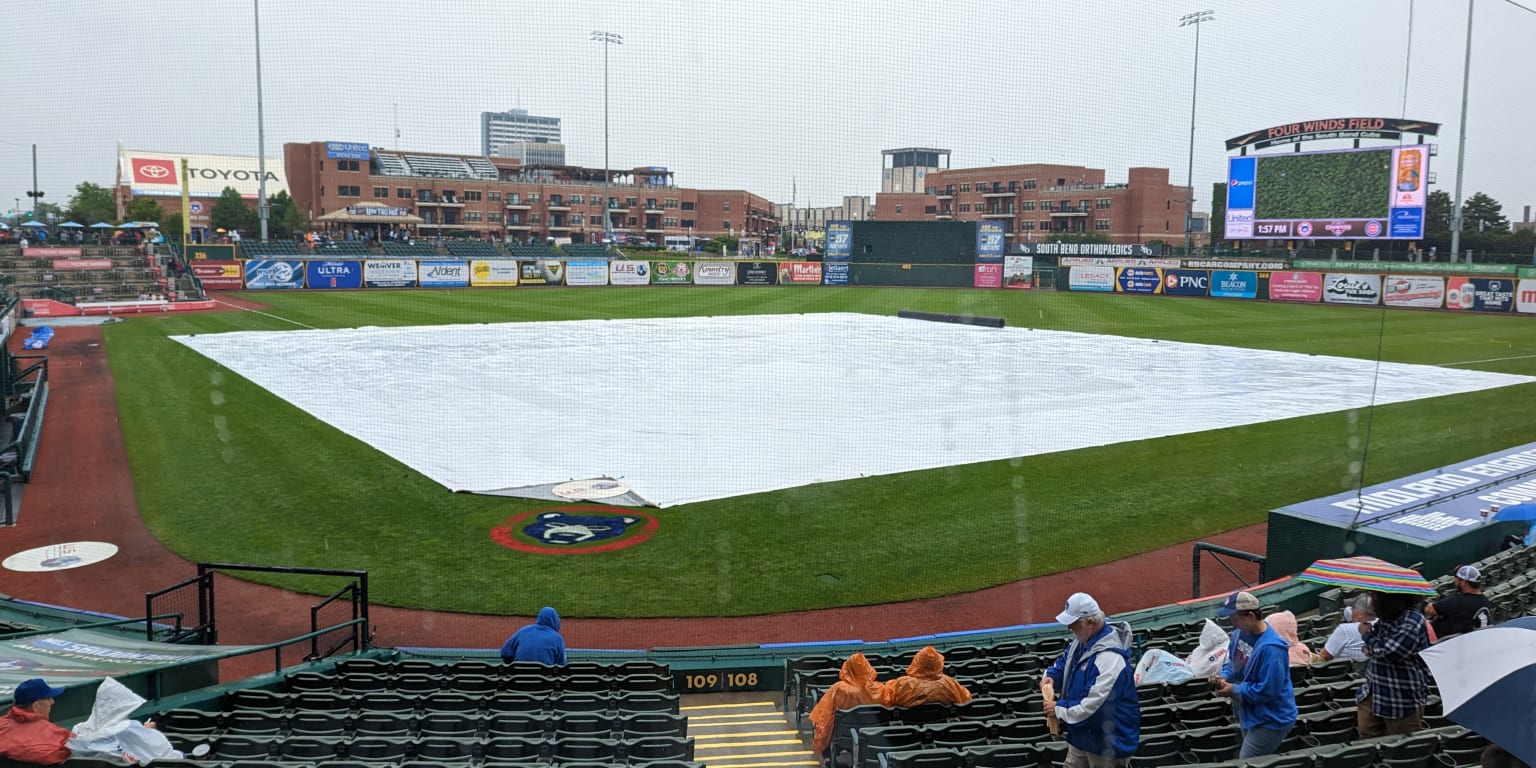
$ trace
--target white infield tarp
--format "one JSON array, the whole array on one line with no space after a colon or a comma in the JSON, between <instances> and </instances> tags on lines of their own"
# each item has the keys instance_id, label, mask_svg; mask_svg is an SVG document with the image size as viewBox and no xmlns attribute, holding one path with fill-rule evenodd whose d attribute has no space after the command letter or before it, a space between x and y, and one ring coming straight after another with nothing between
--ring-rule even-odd
<instances>
[{"instance_id":1,"label":"white infield tarp","mask_svg":"<svg viewBox=\"0 0 1536 768\"><path fill-rule=\"evenodd\" d=\"M518 490L592 478L618 478L640 498L662 507L818 483L1053 452L1244 425L1368 406L1481 390L1535 381L1532 377L1385 362L1365 360L1022 328L995 329L847 313L459 325L231 333L177 337L178 341L452 490L501 495L532 495Z\"/></svg>"}]
</instances>

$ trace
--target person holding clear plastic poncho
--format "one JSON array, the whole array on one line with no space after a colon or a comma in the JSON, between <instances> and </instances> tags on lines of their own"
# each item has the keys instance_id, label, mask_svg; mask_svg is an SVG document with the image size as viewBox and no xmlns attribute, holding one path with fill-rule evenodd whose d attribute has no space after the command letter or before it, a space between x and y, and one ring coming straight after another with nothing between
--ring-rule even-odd
<instances>
[{"instance_id":1,"label":"person holding clear plastic poncho","mask_svg":"<svg viewBox=\"0 0 1536 768\"><path fill-rule=\"evenodd\" d=\"M127 765L148 764L156 760L168 759L181 760L185 757L181 751L175 749L165 735L157 730L153 721L141 722L129 719L129 715L145 703L144 699L113 679L105 678L99 687L91 714L84 722L76 725L66 745L74 757L95 759ZM206 755L209 750L208 745L199 745L191 751L194 758Z\"/></svg>"}]
</instances>

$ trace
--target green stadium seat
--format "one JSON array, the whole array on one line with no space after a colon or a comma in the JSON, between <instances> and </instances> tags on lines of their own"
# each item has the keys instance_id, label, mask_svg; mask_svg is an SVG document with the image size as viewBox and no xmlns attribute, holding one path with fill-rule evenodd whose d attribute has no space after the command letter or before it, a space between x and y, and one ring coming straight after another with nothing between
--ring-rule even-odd
<instances>
[{"instance_id":1,"label":"green stadium seat","mask_svg":"<svg viewBox=\"0 0 1536 768\"><path fill-rule=\"evenodd\" d=\"M444 763L467 763L474 757L471 742L448 738L424 738L414 743L410 751L415 759L439 764Z\"/></svg>"},{"instance_id":2,"label":"green stadium seat","mask_svg":"<svg viewBox=\"0 0 1536 768\"><path fill-rule=\"evenodd\" d=\"M945 672L953 677L984 678L996 674L995 665L992 660L984 658L958 662L946 656L945 661Z\"/></svg>"},{"instance_id":3,"label":"green stadium seat","mask_svg":"<svg viewBox=\"0 0 1536 768\"><path fill-rule=\"evenodd\" d=\"M1057 768L1065 763L1067 752L1067 745L1063 739L1058 741L1048 741L1040 742L1035 745L1036 761L1037 768Z\"/></svg>"},{"instance_id":4,"label":"green stadium seat","mask_svg":"<svg viewBox=\"0 0 1536 768\"><path fill-rule=\"evenodd\" d=\"M296 693L289 698L289 705L295 712L348 712L353 708L356 698L350 695L327 692Z\"/></svg>"},{"instance_id":5,"label":"green stadium seat","mask_svg":"<svg viewBox=\"0 0 1536 768\"><path fill-rule=\"evenodd\" d=\"M335 688L335 681L332 676L313 672L296 672L288 675L284 680L288 693L313 692L332 692Z\"/></svg>"},{"instance_id":6,"label":"green stadium seat","mask_svg":"<svg viewBox=\"0 0 1536 768\"><path fill-rule=\"evenodd\" d=\"M551 751L551 758L558 763L580 761L614 761L618 754L618 743L615 739L595 738L567 738L554 740Z\"/></svg>"},{"instance_id":7,"label":"green stadium seat","mask_svg":"<svg viewBox=\"0 0 1536 768\"><path fill-rule=\"evenodd\" d=\"M216 740L212 745L212 751L211 756L215 759L224 760L264 759L272 754L273 741L248 737L231 736Z\"/></svg>"},{"instance_id":8,"label":"green stadium seat","mask_svg":"<svg viewBox=\"0 0 1536 768\"><path fill-rule=\"evenodd\" d=\"M556 689L556 681L554 677L541 674L516 673L508 676L503 681L502 690L515 693L534 694L546 696L553 694Z\"/></svg>"},{"instance_id":9,"label":"green stadium seat","mask_svg":"<svg viewBox=\"0 0 1536 768\"><path fill-rule=\"evenodd\" d=\"M614 674L609 676L613 683L614 689L620 692L656 692L667 693L673 690L673 680L668 676L657 674Z\"/></svg>"},{"instance_id":10,"label":"green stadium seat","mask_svg":"<svg viewBox=\"0 0 1536 768\"><path fill-rule=\"evenodd\" d=\"M1025 675L1007 675L993 678L985 683L985 693L990 696L1001 697L1022 697L1039 690L1039 680Z\"/></svg>"},{"instance_id":11,"label":"green stadium seat","mask_svg":"<svg viewBox=\"0 0 1536 768\"><path fill-rule=\"evenodd\" d=\"M552 710L557 716L563 713L578 712L595 712L604 713L612 711L614 707L613 699L605 695L582 693L557 696L551 700Z\"/></svg>"},{"instance_id":12,"label":"green stadium seat","mask_svg":"<svg viewBox=\"0 0 1536 768\"><path fill-rule=\"evenodd\" d=\"M956 721L947 723L930 725L925 728L927 739L934 747L955 749L986 744L991 737L991 730L986 723L977 721Z\"/></svg>"},{"instance_id":13,"label":"green stadium seat","mask_svg":"<svg viewBox=\"0 0 1536 768\"><path fill-rule=\"evenodd\" d=\"M488 696L495 693L498 688L497 678L487 675L471 674L448 676L446 688L450 691L480 697Z\"/></svg>"},{"instance_id":14,"label":"green stadium seat","mask_svg":"<svg viewBox=\"0 0 1536 768\"><path fill-rule=\"evenodd\" d=\"M357 698L355 704L359 714L378 713L412 713L420 706L420 698L392 692L384 692L364 695Z\"/></svg>"},{"instance_id":15,"label":"green stadium seat","mask_svg":"<svg viewBox=\"0 0 1536 768\"><path fill-rule=\"evenodd\" d=\"M1330 711L1298 716L1297 726L1306 736L1310 742L1319 745L1338 744L1352 740L1355 734L1356 716L1354 709Z\"/></svg>"},{"instance_id":16,"label":"green stadium seat","mask_svg":"<svg viewBox=\"0 0 1536 768\"><path fill-rule=\"evenodd\" d=\"M1237 758L1243 737L1240 730L1234 726L1228 726L1194 731L1186 731L1183 736L1184 749L1199 762L1221 762Z\"/></svg>"},{"instance_id":17,"label":"green stadium seat","mask_svg":"<svg viewBox=\"0 0 1536 768\"><path fill-rule=\"evenodd\" d=\"M666 736L685 737L687 733L687 722L685 717L669 713L651 712L621 713L616 722L616 729L621 731L625 739L633 739L645 736Z\"/></svg>"},{"instance_id":18,"label":"green stadium seat","mask_svg":"<svg viewBox=\"0 0 1536 768\"><path fill-rule=\"evenodd\" d=\"M338 753L338 747L337 742L323 739L307 738L288 738L280 742L279 753L282 759L286 761L298 761L313 762L336 757Z\"/></svg>"},{"instance_id":19,"label":"green stadium seat","mask_svg":"<svg viewBox=\"0 0 1536 768\"><path fill-rule=\"evenodd\" d=\"M1205 700L1174 705L1177 720L1185 730L1204 728L1230 723L1232 708L1230 700L1209 698L1209 691Z\"/></svg>"},{"instance_id":20,"label":"green stadium seat","mask_svg":"<svg viewBox=\"0 0 1536 768\"><path fill-rule=\"evenodd\" d=\"M516 762L520 761L532 763L539 760L542 755L542 748L540 742L532 739L495 738L487 741L484 747L484 759L487 764L502 762Z\"/></svg>"},{"instance_id":21,"label":"green stadium seat","mask_svg":"<svg viewBox=\"0 0 1536 768\"><path fill-rule=\"evenodd\" d=\"M895 710L884 706L870 704L835 711L832 726L832 737L829 748L832 755L851 754L853 750L854 731L863 728L878 728L895 724Z\"/></svg>"},{"instance_id":22,"label":"green stadium seat","mask_svg":"<svg viewBox=\"0 0 1536 768\"><path fill-rule=\"evenodd\" d=\"M667 664L660 662L648 660L630 660L615 665L612 672L617 675L658 675L670 678L670 670Z\"/></svg>"},{"instance_id":23,"label":"green stadium seat","mask_svg":"<svg viewBox=\"0 0 1536 768\"><path fill-rule=\"evenodd\" d=\"M575 736L609 736L615 729L615 719L605 714L592 712L568 712L559 714L553 721L557 739Z\"/></svg>"},{"instance_id":24,"label":"green stadium seat","mask_svg":"<svg viewBox=\"0 0 1536 768\"><path fill-rule=\"evenodd\" d=\"M220 725L220 716L216 713L190 709L173 709L161 713L155 718L160 730L168 734L204 735L213 733Z\"/></svg>"},{"instance_id":25,"label":"green stadium seat","mask_svg":"<svg viewBox=\"0 0 1536 768\"><path fill-rule=\"evenodd\" d=\"M1023 642L1011 641L988 646L983 648L983 652L988 658L1001 659L1021 656L1028 653L1028 649Z\"/></svg>"},{"instance_id":26,"label":"green stadium seat","mask_svg":"<svg viewBox=\"0 0 1536 768\"><path fill-rule=\"evenodd\" d=\"M1015 744L1001 744L969 748L965 751L969 756L975 768L1019 768L1023 766L1033 766L1036 761L1036 751L1032 745L1019 743Z\"/></svg>"},{"instance_id":27,"label":"green stadium seat","mask_svg":"<svg viewBox=\"0 0 1536 768\"><path fill-rule=\"evenodd\" d=\"M989 721L993 738L1001 742L1033 743L1050 737L1048 721L1042 714L1034 717L1019 717L1008 719Z\"/></svg>"},{"instance_id":28,"label":"green stadium seat","mask_svg":"<svg viewBox=\"0 0 1536 768\"><path fill-rule=\"evenodd\" d=\"M571 693L598 693L605 694L610 692L614 689L613 680L604 675L586 674L573 674L562 679L559 684L560 691L564 694Z\"/></svg>"},{"instance_id":29,"label":"green stadium seat","mask_svg":"<svg viewBox=\"0 0 1536 768\"><path fill-rule=\"evenodd\" d=\"M1434 762L1434 757L1440 748L1440 737L1435 733L1421 733L1408 736L1391 738L1383 741L1379 749L1378 762L1384 768L1429 768Z\"/></svg>"},{"instance_id":30,"label":"green stadium seat","mask_svg":"<svg viewBox=\"0 0 1536 768\"><path fill-rule=\"evenodd\" d=\"M381 692L388 690L390 681L388 677L384 675L368 673L343 673L339 679L339 691L345 694L358 695L370 693Z\"/></svg>"},{"instance_id":31,"label":"green stadium seat","mask_svg":"<svg viewBox=\"0 0 1536 768\"><path fill-rule=\"evenodd\" d=\"M298 737L334 737L342 735L347 727L347 719L339 713L321 712L297 712L289 719L288 726L290 735Z\"/></svg>"},{"instance_id":32,"label":"green stadium seat","mask_svg":"<svg viewBox=\"0 0 1536 768\"><path fill-rule=\"evenodd\" d=\"M346 743L344 752L346 756L356 760L371 762L382 762L399 761L407 754L409 742L400 739L358 738Z\"/></svg>"},{"instance_id":33,"label":"green stadium seat","mask_svg":"<svg viewBox=\"0 0 1536 768\"><path fill-rule=\"evenodd\" d=\"M381 659L361 658L343 659L336 664L336 671L341 677L356 674L389 675L394 672L394 665L390 662Z\"/></svg>"},{"instance_id":34,"label":"green stadium seat","mask_svg":"<svg viewBox=\"0 0 1536 768\"><path fill-rule=\"evenodd\" d=\"M1008 717L1008 708L1003 700L989 697L977 697L964 704L955 705L951 707L951 717L955 719L974 720L988 720L1003 719Z\"/></svg>"},{"instance_id":35,"label":"green stadium seat","mask_svg":"<svg viewBox=\"0 0 1536 768\"><path fill-rule=\"evenodd\" d=\"M548 697L519 693L502 692L487 699L486 708L491 714L502 713L534 713L541 712L545 707Z\"/></svg>"},{"instance_id":36,"label":"green stadium seat","mask_svg":"<svg viewBox=\"0 0 1536 768\"><path fill-rule=\"evenodd\" d=\"M411 721L408 714L378 711L360 713L351 723L356 737L401 738L408 736L411 728Z\"/></svg>"},{"instance_id":37,"label":"green stadium seat","mask_svg":"<svg viewBox=\"0 0 1536 768\"><path fill-rule=\"evenodd\" d=\"M640 712L645 711L668 712L677 715L680 711L680 697L674 693L639 692L624 694L618 697L615 703L619 712Z\"/></svg>"},{"instance_id":38,"label":"green stadium seat","mask_svg":"<svg viewBox=\"0 0 1536 768\"><path fill-rule=\"evenodd\" d=\"M1282 752L1281 754L1252 758L1242 763L1246 768L1313 768L1315 761L1315 755L1309 752L1286 754Z\"/></svg>"},{"instance_id":39,"label":"green stadium seat","mask_svg":"<svg viewBox=\"0 0 1536 768\"><path fill-rule=\"evenodd\" d=\"M921 749L925 743L925 734L922 728L905 725L892 725L892 726L856 728L852 731L851 746L851 765L872 768L879 764L879 756L885 752ZM834 751L832 756L835 763L842 752Z\"/></svg>"},{"instance_id":40,"label":"green stadium seat","mask_svg":"<svg viewBox=\"0 0 1536 768\"><path fill-rule=\"evenodd\" d=\"M422 737L469 737L476 734L480 724L478 719L461 713L430 711L416 721L416 727Z\"/></svg>"},{"instance_id":41,"label":"green stadium seat","mask_svg":"<svg viewBox=\"0 0 1536 768\"><path fill-rule=\"evenodd\" d=\"M423 696L434 693L442 689L442 678L436 675L432 675L412 673L398 674L393 681L393 690L401 694Z\"/></svg>"},{"instance_id":42,"label":"green stadium seat","mask_svg":"<svg viewBox=\"0 0 1536 768\"><path fill-rule=\"evenodd\" d=\"M224 729L228 735L249 737L254 736L275 736L283 729L283 716L279 713L272 713L249 710L243 710L230 713L224 720Z\"/></svg>"},{"instance_id":43,"label":"green stadium seat","mask_svg":"<svg viewBox=\"0 0 1536 768\"><path fill-rule=\"evenodd\" d=\"M995 665L1000 673L1033 675L1038 678L1046 666L1046 662L1035 656L1024 655L1005 658L995 661Z\"/></svg>"},{"instance_id":44,"label":"green stadium seat","mask_svg":"<svg viewBox=\"0 0 1536 768\"><path fill-rule=\"evenodd\" d=\"M1141 739L1138 749L1132 760L1133 766L1171 766L1180 765L1190 762L1183 753L1183 744L1180 734L1162 734Z\"/></svg>"},{"instance_id":45,"label":"green stadium seat","mask_svg":"<svg viewBox=\"0 0 1536 768\"><path fill-rule=\"evenodd\" d=\"M1165 696L1168 701L1174 703L1208 702L1212 700L1211 688L1205 679L1192 679L1186 681L1165 686Z\"/></svg>"},{"instance_id":46,"label":"green stadium seat","mask_svg":"<svg viewBox=\"0 0 1536 768\"><path fill-rule=\"evenodd\" d=\"M444 665L437 662L421 659L404 659L396 662L393 670L396 675L416 674L434 676L442 676Z\"/></svg>"},{"instance_id":47,"label":"green stadium seat","mask_svg":"<svg viewBox=\"0 0 1536 768\"><path fill-rule=\"evenodd\" d=\"M925 750L902 751L882 754L878 764L879 768L966 768L965 756L958 751L946 749L928 749Z\"/></svg>"},{"instance_id":48,"label":"green stadium seat","mask_svg":"<svg viewBox=\"0 0 1536 768\"><path fill-rule=\"evenodd\" d=\"M503 665L496 662L473 660L461 660L449 664L444 672L451 677L471 675L493 677L499 677L503 672Z\"/></svg>"},{"instance_id":49,"label":"green stadium seat","mask_svg":"<svg viewBox=\"0 0 1536 768\"><path fill-rule=\"evenodd\" d=\"M622 751L630 764L642 763L648 766L654 766L657 761L690 761L694 759L695 745L693 739L681 736L647 736L625 741L622 746Z\"/></svg>"},{"instance_id":50,"label":"green stadium seat","mask_svg":"<svg viewBox=\"0 0 1536 768\"><path fill-rule=\"evenodd\" d=\"M438 692L424 697L421 701L421 711L425 714L448 713L458 713L462 714L475 713L483 708L485 699L481 697L451 692Z\"/></svg>"},{"instance_id":51,"label":"green stadium seat","mask_svg":"<svg viewBox=\"0 0 1536 768\"><path fill-rule=\"evenodd\" d=\"M276 712L287 708L290 698L288 694L258 689L240 689L228 692L225 699L226 708L231 710L246 709L270 712Z\"/></svg>"},{"instance_id":52,"label":"green stadium seat","mask_svg":"<svg viewBox=\"0 0 1536 768\"><path fill-rule=\"evenodd\" d=\"M486 733L489 738L509 737L539 739L550 729L551 719L541 714L521 712L493 713L486 722Z\"/></svg>"},{"instance_id":53,"label":"green stadium seat","mask_svg":"<svg viewBox=\"0 0 1536 768\"><path fill-rule=\"evenodd\" d=\"M950 715L950 706L946 704L931 703L907 708L895 708L896 720L905 725L917 725L942 722L948 719Z\"/></svg>"},{"instance_id":54,"label":"green stadium seat","mask_svg":"<svg viewBox=\"0 0 1536 768\"><path fill-rule=\"evenodd\" d=\"M1317 768L1370 768L1375 762L1378 752L1378 745L1373 744L1341 745L1321 748L1315 751Z\"/></svg>"}]
</instances>

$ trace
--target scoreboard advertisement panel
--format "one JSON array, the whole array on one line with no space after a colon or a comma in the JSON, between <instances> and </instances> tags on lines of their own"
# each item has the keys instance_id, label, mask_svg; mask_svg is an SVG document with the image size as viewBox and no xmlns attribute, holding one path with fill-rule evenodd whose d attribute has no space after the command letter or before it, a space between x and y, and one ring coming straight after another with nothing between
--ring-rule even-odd
<instances>
[{"instance_id":1,"label":"scoreboard advertisement panel","mask_svg":"<svg viewBox=\"0 0 1536 768\"><path fill-rule=\"evenodd\" d=\"M1424 232L1429 149L1426 144L1392 147L1230 157L1225 237L1232 239L1422 239Z\"/></svg>"}]
</instances>

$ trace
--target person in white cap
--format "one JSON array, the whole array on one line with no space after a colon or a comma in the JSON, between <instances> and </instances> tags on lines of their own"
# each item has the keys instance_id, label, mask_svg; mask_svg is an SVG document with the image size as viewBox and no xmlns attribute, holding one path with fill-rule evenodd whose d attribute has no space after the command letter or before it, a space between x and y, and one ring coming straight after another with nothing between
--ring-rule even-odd
<instances>
[{"instance_id":1,"label":"person in white cap","mask_svg":"<svg viewBox=\"0 0 1536 768\"><path fill-rule=\"evenodd\" d=\"M1068 750L1064 765L1068 768L1116 768L1128 765L1139 743L1140 707L1131 664L1132 632L1128 622L1108 622L1094 598L1084 592L1071 595L1057 621L1068 628L1075 639L1045 673L1041 690L1049 683L1059 696L1053 704L1047 698L1046 713L1065 725Z\"/></svg>"},{"instance_id":2,"label":"person in white cap","mask_svg":"<svg viewBox=\"0 0 1536 768\"><path fill-rule=\"evenodd\" d=\"M1473 565L1463 565L1454 570L1454 583L1457 590L1456 594L1431 603L1424 612L1431 621L1431 625L1437 638L1442 639L1448 636L1485 628L1491 623L1491 602L1483 593L1481 584L1482 578L1480 571Z\"/></svg>"}]
</instances>

